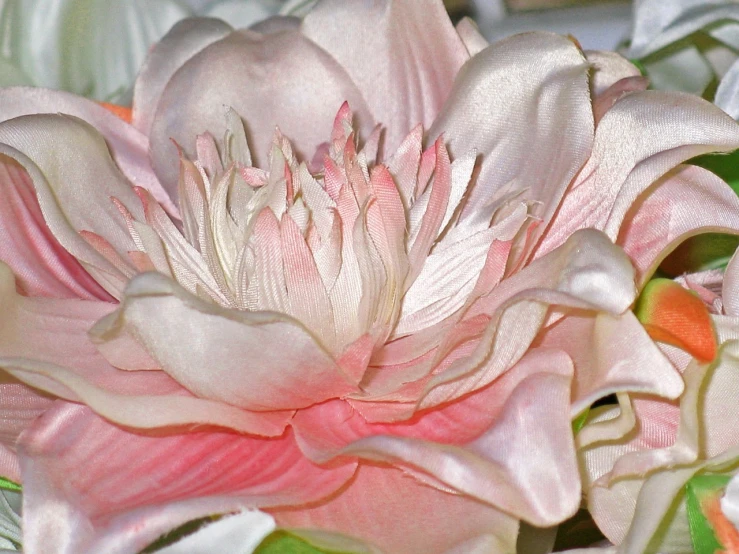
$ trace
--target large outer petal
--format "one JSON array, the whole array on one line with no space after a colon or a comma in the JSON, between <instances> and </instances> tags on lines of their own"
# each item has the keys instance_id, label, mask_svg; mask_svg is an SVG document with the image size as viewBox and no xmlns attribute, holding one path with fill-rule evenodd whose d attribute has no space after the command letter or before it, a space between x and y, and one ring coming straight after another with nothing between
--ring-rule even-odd
<instances>
[{"instance_id":1,"label":"large outer petal","mask_svg":"<svg viewBox=\"0 0 739 554\"><path fill-rule=\"evenodd\" d=\"M575 375L572 388L572 404L573 415L580 413L598 399L619 392L630 392L648 394L674 399L681 395L684 388L680 375L648 335L631 311L618 315L602 314L572 315L562 319L540 337L541 345L561 349L569 354L575 365Z\"/></svg>"},{"instance_id":2,"label":"large outer petal","mask_svg":"<svg viewBox=\"0 0 739 554\"><path fill-rule=\"evenodd\" d=\"M276 436L282 433L292 412L271 412L267 414L256 414L228 405L194 397L162 371L124 372L111 367L93 345L87 334L94 322L112 311L117 306L105 302L59 299L26 298L17 294L12 275L6 266L0 262L0 310L4 316L0 322L0 367L26 383L67 400L85 402L102 415L123 425L144 428L191 425L216 425L262 435ZM9 413L8 425L15 426ZM9 397L12 406L16 401Z\"/></svg>"},{"instance_id":3,"label":"large outer petal","mask_svg":"<svg viewBox=\"0 0 739 554\"><path fill-rule=\"evenodd\" d=\"M135 185L147 189L171 213L176 214L176 209L155 176L149 160L149 144L147 136L139 132L133 127L93 101L62 91L16 87L0 89L0 122L25 115L62 113L77 117L91 124L104 138L114 161L128 180ZM46 140L46 145L53 139L51 135Z\"/></svg>"},{"instance_id":4,"label":"large outer petal","mask_svg":"<svg viewBox=\"0 0 739 554\"><path fill-rule=\"evenodd\" d=\"M693 166L679 166L649 188L628 213L619 234L617 243L621 245L634 263L639 285L643 285L663 259L684 240L696 234L710 232L739 233L739 200L733 190L718 177L706 170Z\"/></svg>"},{"instance_id":5,"label":"large outer petal","mask_svg":"<svg viewBox=\"0 0 739 554\"><path fill-rule=\"evenodd\" d=\"M227 35L233 29L222 21L206 18L195 18L179 22L152 48L141 69L135 83L133 103L133 125L148 137L161 94L174 73L188 60L204 48Z\"/></svg>"},{"instance_id":6,"label":"large outer petal","mask_svg":"<svg viewBox=\"0 0 739 554\"><path fill-rule=\"evenodd\" d=\"M79 119L61 115L38 115L20 117L0 124L0 153L15 159L27 170L32 180L41 210L48 227L64 248L79 260L88 272L113 296L117 296L127 280L127 274L107 260L81 237L79 231L90 231L102 236L122 255L137 248L127 230L125 221L110 198L114 197L121 201L136 218L143 220L141 203L130 185L110 158L106 144L94 129Z\"/></svg>"},{"instance_id":7,"label":"large outer petal","mask_svg":"<svg viewBox=\"0 0 739 554\"><path fill-rule=\"evenodd\" d=\"M579 49L565 37L544 33L528 33L505 39L483 50L462 68L449 98L429 133L431 139L443 134L453 156L460 157L472 151L478 151L483 158L476 184L468 200L464 214L471 217L477 209L491 201L494 196L520 190L525 198L542 203L531 209L547 223L569 183L586 161L592 144L594 127L588 79L588 64Z\"/></svg>"},{"instance_id":8,"label":"large outer petal","mask_svg":"<svg viewBox=\"0 0 739 554\"><path fill-rule=\"evenodd\" d=\"M515 519L485 504L467 496L454 494L436 489L422 483L396 469L383 465L361 465L355 477L346 488L328 500L307 508L292 510L270 510L279 525L291 527L322 528L358 537L378 546L387 554L423 553L438 554L449 551L470 554L514 554L518 525Z\"/></svg>"},{"instance_id":9,"label":"large outer petal","mask_svg":"<svg viewBox=\"0 0 739 554\"><path fill-rule=\"evenodd\" d=\"M302 25L302 33L330 54L343 67L362 93L375 120L386 127L384 148L386 152L392 153L415 125L422 124L425 129L431 125L448 96L457 73L469 56L462 41L452 25L441 1L411 2L399 0L383 0L376 2L347 2L343 0L323 0L305 18Z\"/></svg>"},{"instance_id":10,"label":"large outer petal","mask_svg":"<svg viewBox=\"0 0 739 554\"><path fill-rule=\"evenodd\" d=\"M24 551L30 554L47 554L49 545L55 545L57 554L135 554L162 534L188 521L209 515L253 507L298 505L318 500L334 492L350 478L356 469L353 463L322 469L303 458L290 433L279 439L265 440L227 432L199 431L180 435L148 436L129 433L95 416L88 408L61 403L58 407L46 413L21 438L24 485Z\"/></svg>"},{"instance_id":11,"label":"large outer petal","mask_svg":"<svg viewBox=\"0 0 739 554\"><path fill-rule=\"evenodd\" d=\"M726 152L739 148L739 125L718 108L700 98L682 93L644 91L629 94L620 99L602 118L597 128L593 152L587 164L566 194L535 255L540 256L563 242L576 229L592 227L603 230L612 240L616 239L628 211L644 191L669 171L691 157L710 152Z\"/></svg>"},{"instance_id":12,"label":"large outer petal","mask_svg":"<svg viewBox=\"0 0 739 554\"><path fill-rule=\"evenodd\" d=\"M223 136L226 128L226 107L232 107L244 119L255 164L265 168L275 125L290 139L300 155L310 160L319 144L324 142L336 112L345 100L349 102L364 133L368 134L374 125L374 121L359 90L342 67L323 50L295 30L290 30L264 35L245 30L235 32L205 48L184 64L172 77L161 96L150 134L152 159L155 171L170 194L175 198L178 170L178 154L172 138L188 153L194 153L195 136L209 130L216 137Z\"/></svg>"},{"instance_id":13,"label":"large outer petal","mask_svg":"<svg viewBox=\"0 0 739 554\"><path fill-rule=\"evenodd\" d=\"M570 425L570 382L573 365L564 353L552 350L539 350L531 353L496 382L484 389L448 405L417 414L411 421L394 424L370 424L346 404L334 402L298 413L292 424L301 447L309 456L323 461L334 456L352 456L394 464L411 470L423 480L450 488L478 499L538 526L552 526L574 513L579 502L579 485ZM531 458L534 443L536 447L536 461Z\"/></svg>"},{"instance_id":14,"label":"large outer petal","mask_svg":"<svg viewBox=\"0 0 739 554\"><path fill-rule=\"evenodd\" d=\"M332 398L343 396L357 389L356 385L305 327L292 318L276 312L243 312L221 308L191 295L174 282L158 273L147 273L135 277L127 288L120 309L96 328L95 334L100 341L111 339L126 331L136 338L169 375L198 396L253 410L275 410L300 408Z\"/></svg>"},{"instance_id":15,"label":"large outer petal","mask_svg":"<svg viewBox=\"0 0 739 554\"><path fill-rule=\"evenodd\" d=\"M12 159L0 155L0 194L2 198L0 205L0 260L8 264L17 277L19 290L25 295L63 298L112 299L85 270L76 259L62 247L47 226L38 203L31 179L26 171Z\"/></svg>"}]
</instances>

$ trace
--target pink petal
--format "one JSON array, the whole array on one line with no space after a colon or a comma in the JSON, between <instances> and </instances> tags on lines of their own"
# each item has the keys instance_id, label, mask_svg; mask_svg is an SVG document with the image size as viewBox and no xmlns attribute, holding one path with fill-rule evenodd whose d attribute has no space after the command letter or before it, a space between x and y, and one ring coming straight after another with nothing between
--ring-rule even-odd
<instances>
[{"instance_id":1,"label":"pink petal","mask_svg":"<svg viewBox=\"0 0 739 554\"><path fill-rule=\"evenodd\" d=\"M119 371L109 365L87 335L94 322L114 310L116 306L110 303L64 299L60 300L22 297L16 293L12 276L6 266L0 264L0 303L5 313L14 315L0 329L0 367L30 385L68 400L84 402L106 417L125 425L146 428L192 424L208 424L234 428L243 432L273 436L280 435L291 416L291 412L271 412L267 414L256 414L232 406L194 397L162 371Z\"/></svg>"},{"instance_id":2,"label":"pink petal","mask_svg":"<svg viewBox=\"0 0 739 554\"><path fill-rule=\"evenodd\" d=\"M684 388L681 376L659 349L630 310L619 316L604 314L576 316L568 316L546 331L541 339L541 345L561 349L568 353L575 365L575 377L573 381L572 402L573 415L580 413L598 399L617 392L630 392L648 394L673 399L679 397Z\"/></svg>"},{"instance_id":3,"label":"pink petal","mask_svg":"<svg viewBox=\"0 0 739 554\"><path fill-rule=\"evenodd\" d=\"M377 122L385 126L385 152L392 153L411 129L418 124L429 127L448 96L457 73L469 56L466 49L451 23L442 3L436 0L424 3L384 0L377 2L346 2L342 0L331 0L319 3L305 18L302 25L303 34L331 55L347 73L366 99L369 112Z\"/></svg>"},{"instance_id":4,"label":"pink petal","mask_svg":"<svg viewBox=\"0 0 739 554\"><path fill-rule=\"evenodd\" d=\"M178 156L172 138L189 154L194 154L195 137L206 131L217 137L223 136L227 122L223 106L230 106L245 120L248 138L255 166L265 167L275 125L291 140L300 156L309 160L328 134L335 114L344 101L349 101L362 128L368 135L375 123L360 92L342 68L325 52L296 30L264 35L244 30L235 32L205 48L186 62L173 76L163 91L151 129L151 153L155 171L167 190L174 196L176 192Z\"/></svg>"},{"instance_id":5,"label":"pink petal","mask_svg":"<svg viewBox=\"0 0 739 554\"><path fill-rule=\"evenodd\" d=\"M329 500L308 508L289 510L269 510L280 525L286 527L327 529L363 539L389 554L417 552L431 553L454 552L464 553L481 552L514 552L518 526L515 519L483 503L464 495L450 494L425 485L395 469L382 465L362 465L348 487Z\"/></svg>"},{"instance_id":6,"label":"pink petal","mask_svg":"<svg viewBox=\"0 0 739 554\"><path fill-rule=\"evenodd\" d=\"M639 69L628 60L619 54L614 52L592 50L585 52L587 60L592 66L592 90L595 97L601 96L617 83L623 80L641 76Z\"/></svg>"},{"instance_id":7,"label":"pink petal","mask_svg":"<svg viewBox=\"0 0 739 554\"><path fill-rule=\"evenodd\" d=\"M150 134L151 128L159 103L160 98L167 84L177 70L195 55L209 45L227 35L233 29L221 20L206 18L193 18L178 22L170 30L150 51L137 77L134 89L133 108L133 126L147 136Z\"/></svg>"},{"instance_id":8,"label":"pink petal","mask_svg":"<svg viewBox=\"0 0 739 554\"><path fill-rule=\"evenodd\" d=\"M47 553L50 544L61 554L128 553L138 552L162 534L188 521L216 513L230 512L249 507L287 506L315 501L332 493L344 484L356 470L353 463L326 469L313 465L302 456L289 433L280 439L264 440L234 433L201 431L186 434L149 436L130 433L110 424L93 414L88 408L61 403L57 408L46 413L21 438L22 471L24 480L24 551L33 554Z\"/></svg>"},{"instance_id":9,"label":"pink petal","mask_svg":"<svg viewBox=\"0 0 739 554\"><path fill-rule=\"evenodd\" d=\"M94 129L82 121L68 116L52 115L37 115L18 118L0 124L0 152L17 160L27 171L33 182L37 198L47 226L62 246L82 263L83 267L114 297L119 294L128 278L98 252L80 235L79 231L90 231L105 238L119 254L136 249L123 218L111 198L117 198L136 218L143 218L140 202L129 184L118 170L109 155L107 145ZM54 137L54 148L49 148L48 137Z\"/></svg>"},{"instance_id":10,"label":"pink petal","mask_svg":"<svg viewBox=\"0 0 739 554\"><path fill-rule=\"evenodd\" d=\"M0 424L0 476L4 477L16 482L21 482L20 468L16 452L16 442L20 434L33 423L36 418L50 408L54 400L38 391L17 382L13 379L4 376L3 381L0 385L0 410L2 414L2 420Z\"/></svg>"},{"instance_id":11,"label":"pink petal","mask_svg":"<svg viewBox=\"0 0 739 554\"><path fill-rule=\"evenodd\" d=\"M571 41L563 37L544 33L527 33L505 39L485 49L462 68L449 98L429 133L431 139L444 134L453 158L459 158L474 150L482 155L482 165L475 185L462 216L467 217L499 196L521 190L524 198L540 202L532 213L547 222L556 208L569 183L585 162L590 151L593 135L593 118L588 81L588 66L583 55Z\"/></svg>"},{"instance_id":12,"label":"pink petal","mask_svg":"<svg viewBox=\"0 0 739 554\"><path fill-rule=\"evenodd\" d=\"M550 306L608 312L615 315L621 313L632 304L636 292L633 282L633 268L623 252L598 231L586 230L572 235L562 248L535 262L503 281L487 295L480 298L471 306L465 317L470 318L480 314L488 315L491 319L474 352L458 360L442 373L436 374L426 387L426 394L420 406L429 407L461 396L494 380L519 360L540 330Z\"/></svg>"},{"instance_id":13,"label":"pink petal","mask_svg":"<svg viewBox=\"0 0 739 554\"><path fill-rule=\"evenodd\" d=\"M221 308L191 295L174 282L157 273L146 273L138 276L131 281L115 320L110 319L99 333L102 338L113 338L126 329L132 334L175 380L198 396L258 411L269 410L295 409L331 398L343 396L357 388L331 357L298 321L276 312L243 312Z\"/></svg>"},{"instance_id":14,"label":"pink petal","mask_svg":"<svg viewBox=\"0 0 739 554\"><path fill-rule=\"evenodd\" d=\"M576 229L589 228L601 229L614 241L617 237L628 211L644 191L673 168L691 157L710 152L726 152L739 148L739 131L734 120L713 105L695 96L681 93L645 91L626 95L604 115L597 128L592 156L565 197L536 254L540 256L562 242Z\"/></svg>"},{"instance_id":15,"label":"pink petal","mask_svg":"<svg viewBox=\"0 0 739 554\"><path fill-rule=\"evenodd\" d=\"M301 447L312 458L323 461L334 456L351 456L400 465L425 478L479 499L540 526L553 525L574 511L579 501L579 486L570 426L569 389L572 366L567 355L553 350L539 350L531 353L496 382L485 389L443 407L419 414L409 421L396 424L369 424L346 405L337 401L298 413L292 424ZM531 459L530 444L537 444L537 461Z\"/></svg>"},{"instance_id":16,"label":"pink petal","mask_svg":"<svg viewBox=\"0 0 739 554\"><path fill-rule=\"evenodd\" d=\"M12 159L2 156L0 160L0 189L3 200L0 204L0 260L6 263L17 277L20 290L26 295L62 298L75 298L113 300L85 270L76 259L62 247L46 225L34 191L33 184L26 171Z\"/></svg>"},{"instance_id":17,"label":"pink petal","mask_svg":"<svg viewBox=\"0 0 739 554\"><path fill-rule=\"evenodd\" d=\"M146 136L98 104L85 98L61 91L21 87L11 87L0 90L0 122L24 115L44 114L67 114L81 119L92 125L104 138L110 150L110 155L123 174L130 182L147 190L172 214L177 216L177 210L155 176L149 160L149 143Z\"/></svg>"},{"instance_id":18,"label":"pink petal","mask_svg":"<svg viewBox=\"0 0 739 554\"><path fill-rule=\"evenodd\" d=\"M663 259L684 240L699 233L714 232L739 233L739 198L729 186L711 172L695 166L678 166L646 192L643 198L627 214L617 240L632 260L637 271L639 285L643 285Z\"/></svg>"}]
</instances>

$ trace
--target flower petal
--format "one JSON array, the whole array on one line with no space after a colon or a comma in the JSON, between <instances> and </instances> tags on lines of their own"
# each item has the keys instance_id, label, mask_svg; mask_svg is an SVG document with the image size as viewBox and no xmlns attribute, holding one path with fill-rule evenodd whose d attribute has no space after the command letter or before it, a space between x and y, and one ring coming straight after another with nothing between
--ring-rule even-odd
<instances>
[{"instance_id":1,"label":"flower petal","mask_svg":"<svg viewBox=\"0 0 739 554\"><path fill-rule=\"evenodd\" d=\"M539 202L532 214L546 223L552 215L568 184L586 161L593 141L593 117L588 79L588 66L583 55L571 41L563 37L545 33L529 33L508 38L490 46L472 59L460 71L453 89L437 120L429 131L429 139L434 139L443 133L453 157L461 157L474 149L482 155L482 163L476 185L468 198L463 217L470 216L500 195L522 191L524 198Z\"/></svg>"},{"instance_id":2,"label":"flower petal","mask_svg":"<svg viewBox=\"0 0 739 554\"><path fill-rule=\"evenodd\" d=\"M496 382L484 389L455 402L397 424L369 424L345 404L331 403L298 413L292 424L301 448L310 456L320 461L336 456L351 456L398 465L426 479L479 499L539 526L553 525L574 512L579 501L578 482L570 423L569 388L573 365L564 353L552 350L538 350L531 353ZM537 444L537 462L532 462L528 444ZM540 399L533 404L531 398Z\"/></svg>"},{"instance_id":3,"label":"flower petal","mask_svg":"<svg viewBox=\"0 0 739 554\"><path fill-rule=\"evenodd\" d=\"M126 289L125 298L115 317L103 322L94 332L100 341L115 337L126 330L139 341L168 374L198 396L254 410L296 409L331 398L343 396L357 388L331 357L299 322L277 312L243 312L221 308L191 295L174 282L157 273L147 273L135 277Z\"/></svg>"},{"instance_id":4,"label":"flower petal","mask_svg":"<svg viewBox=\"0 0 739 554\"><path fill-rule=\"evenodd\" d=\"M434 0L424 3L385 0L369 3L350 3L343 0L322 1L305 18L302 25L303 34L331 55L344 69L363 94L374 120L386 127L385 152L393 152L413 127L421 123L425 129L430 126L448 96L460 67L469 57L466 49L452 25L441 1Z\"/></svg>"},{"instance_id":5,"label":"flower petal","mask_svg":"<svg viewBox=\"0 0 739 554\"><path fill-rule=\"evenodd\" d=\"M711 152L726 152L739 148L739 125L716 107L700 98L687 94L656 91L644 91L629 94L621 98L602 118L597 128L591 157L565 197L536 254L537 257L559 244L576 229L592 227L603 230L612 240L616 239L628 211L643 192L670 170L691 157Z\"/></svg>"},{"instance_id":6,"label":"flower petal","mask_svg":"<svg viewBox=\"0 0 739 554\"><path fill-rule=\"evenodd\" d=\"M733 190L711 172L695 166L679 166L649 188L628 213L621 228L617 243L622 246L633 262L637 273L640 289L666 256L683 241L696 234L710 232L739 233L739 200Z\"/></svg>"},{"instance_id":7,"label":"flower petal","mask_svg":"<svg viewBox=\"0 0 739 554\"><path fill-rule=\"evenodd\" d=\"M160 98L166 85L177 70L188 60L209 45L227 35L233 29L221 20L203 18L181 20L153 47L141 68L135 84L133 102L133 125L145 135L149 135Z\"/></svg>"},{"instance_id":8,"label":"flower petal","mask_svg":"<svg viewBox=\"0 0 739 554\"><path fill-rule=\"evenodd\" d=\"M368 135L375 123L360 92L347 74L330 55L295 30L265 35L245 30L232 33L208 46L188 60L173 76L162 93L151 128L151 152L154 168L165 188L176 198L179 155L172 139L191 155L195 150L195 137L208 130L215 137L223 136L227 123L225 106L233 108L246 122L247 135L255 166L265 167L276 125L290 139L298 154L309 160L317 148L323 142L337 111L344 101L349 102L364 133ZM315 123L321 121L328 123L325 129Z\"/></svg>"},{"instance_id":9,"label":"flower petal","mask_svg":"<svg viewBox=\"0 0 739 554\"><path fill-rule=\"evenodd\" d=\"M77 117L91 124L103 137L117 166L130 182L147 190L165 207L170 214L177 216L177 210L155 176L149 160L149 145L147 137L102 106L84 98L61 91L14 87L0 90L0 122L21 116L46 113L51 114L63 113Z\"/></svg>"},{"instance_id":10,"label":"flower petal","mask_svg":"<svg viewBox=\"0 0 739 554\"><path fill-rule=\"evenodd\" d=\"M381 548L383 552L457 552L461 553L514 552L518 526L515 519L485 504L465 495L451 494L425 485L393 468L382 465L361 465L349 486L330 499L310 507L297 510L269 510L281 526L303 528L323 528L361 538Z\"/></svg>"},{"instance_id":11,"label":"flower petal","mask_svg":"<svg viewBox=\"0 0 739 554\"><path fill-rule=\"evenodd\" d=\"M113 300L85 270L76 259L65 250L49 230L45 222L29 175L17 162L5 156L0 156L0 189L3 201L0 205L0 235L3 239L0 243L0 260L8 265L18 278L18 287L25 295L63 298Z\"/></svg>"},{"instance_id":12,"label":"flower petal","mask_svg":"<svg viewBox=\"0 0 739 554\"><path fill-rule=\"evenodd\" d=\"M130 433L100 419L87 408L60 402L57 408L46 413L21 439L22 472L24 477L24 551L34 554L48 553L48 545L55 545L59 554L129 553L138 552L161 535L188 521L206 516L253 507L302 504L315 501L334 492L350 478L356 469L353 463L326 469L313 465L302 456L290 434L269 441L228 432L194 431L186 434L149 436Z\"/></svg>"},{"instance_id":13,"label":"flower petal","mask_svg":"<svg viewBox=\"0 0 739 554\"><path fill-rule=\"evenodd\" d=\"M79 260L87 271L114 297L118 296L129 277L100 254L79 233L84 230L104 237L118 254L136 250L123 218L111 198L116 198L139 218L144 219L140 202L129 184L120 173L109 156L106 144L93 128L80 120L68 116L52 115L39 115L17 118L0 124L0 153L15 159L24 167L32 179L38 201L48 227L64 248ZM49 148L47 140L50 135L55 138L55 148Z\"/></svg>"}]
</instances>

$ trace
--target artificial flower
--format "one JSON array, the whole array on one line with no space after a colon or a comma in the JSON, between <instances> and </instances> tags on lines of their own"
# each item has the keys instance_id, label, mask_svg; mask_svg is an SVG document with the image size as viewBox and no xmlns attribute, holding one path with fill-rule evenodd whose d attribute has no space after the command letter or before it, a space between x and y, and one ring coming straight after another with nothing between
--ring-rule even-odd
<instances>
[{"instance_id":1,"label":"artificial flower","mask_svg":"<svg viewBox=\"0 0 739 554\"><path fill-rule=\"evenodd\" d=\"M319 544L349 544L334 532L356 537L387 551L515 551L519 520L541 527L556 525L576 511L581 493L570 419L598 398L613 393L640 392L674 400L683 391L682 379L629 310L637 291L660 259L684 237L706 228L734 228L738 201L726 184L703 169L678 165L696 155L739 147L739 127L727 115L697 97L648 91L635 68L614 54L584 54L571 40L548 34L519 35L488 47L467 21L452 28L440 4L323 1L302 21L276 18L254 30L235 32L224 23L200 19L178 24L152 51L136 83L131 125L93 103L64 93L29 89L0 91L0 151L3 155L5 205L0 224L13 240L1 243L3 305L14 316L0 333L1 367L26 384L60 398L30 425L18 415L13 428L25 428L18 445L24 492L24 549L32 554L57 544L59 552L135 552L180 523L206 515L257 507ZM698 214L684 208L699 200L721 209ZM578 340L591 346L595 359L580 355ZM631 349L625 359L612 344L616 338Z\"/></svg>"},{"instance_id":2,"label":"artificial flower","mask_svg":"<svg viewBox=\"0 0 739 554\"><path fill-rule=\"evenodd\" d=\"M714 270L681 278L679 282L660 280L647 292L654 304L661 304L671 322L680 321L675 313L692 310L690 303L697 307L686 321L684 336L690 340L699 340L716 354L688 356L684 350L671 349L669 354L683 375L687 389L678 403L643 395L632 395L617 407L605 407L592 414L594 426L607 425L616 419L630 420L631 426L622 426L621 436L611 435L591 442L581 450L589 509L600 529L617 545L619 553L636 553L651 550L668 553L692 551L705 552L721 549L732 553L739 545L739 533L721 509L721 494L730 476L739 471L739 435L734 424L737 415L735 399L739 393L737 374L737 341L739 330L736 307L739 296L739 259L735 256L725 272ZM676 302L675 294L684 295L687 289L692 295ZM702 320L710 316L710 326Z\"/></svg>"}]
</instances>

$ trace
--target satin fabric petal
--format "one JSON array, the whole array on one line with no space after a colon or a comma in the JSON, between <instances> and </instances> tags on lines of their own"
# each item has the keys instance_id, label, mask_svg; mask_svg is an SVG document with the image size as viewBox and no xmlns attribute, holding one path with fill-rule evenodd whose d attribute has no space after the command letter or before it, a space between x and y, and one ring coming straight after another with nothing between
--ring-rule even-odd
<instances>
[{"instance_id":1,"label":"satin fabric petal","mask_svg":"<svg viewBox=\"0 0 739 554\"><path fill-rule=\"evenodd\" d=\"M174 282L158 273L147 273L135 277L126 288L125 297L116 315L95 331L98 340L106 340L126 331L136 338L169 375L199 397L215 400L250 410L272 410L297 409L331 398L340 397L356 390L356 382L336 364L331 356L298 321L278 312L242 312L221 308L191 295ZM289 349L279 347L287 340L291 343Z\"/></svg>"},{"instance_id":2,"label":"satin fabric petal","mask_svg":"<svg viewBox=\"0 0 739 554\"><path fill-rule=\"evenodd\" d=\"M25 115L41 114L45 113L54 114L64 113L81 119L89 123L105 140L111 156L122 173L130 182L147 190L161 203L170 214L177 216L177 211L156 177L149 161L149 143L147 137L95 102L61 91L20 87L0 89L0 122Z\"/></svg>"},{"instance_id":3,"label":"satin fabric petal","mask_svg":"<svg viewBox=\"0 0 739 554\"><path fill-rule=\"evenodd\" d=\"M111 198L115 198L139 218L143 219L141 204L132 188L109 157L106 144L94 129L79 119L60 115L38 115L17 118L0 124L0 153L15 159L24 167L32 179L38 201L48 227L64 248L79 260L83 266L108 293L117 298L125 283L133 273L133 268L117 267L105 258L80 235L83 230L104 237L117 253L122 254L136 249L122 216ZM50 136L55 138L55 148L47 148L46 138Z\"/></svg>"},{"instance_id":4,"label":"satin fabric petal","mask_svg":"<svg viewBox=\"0 0 739 554\"><path fill-rule=\"evenodd\" d=\"M625 95L605 114L598 125L592 155L566 195L535 255L540 256L569 236L575 229L593 227L603 230L612 240L616 240L626 214L632 205L649 186L679 164L694 156L711 152L727 152L739 147L739 128L733 120L713 105L699 98L687 94L652 91L644 91ZM624 137L628 137L628 144L623 142ZM665 132L665 125L672 131Z\"/></svg>"},{"instance_id":5,"label":"satin fabric petal","mask_svg":"<svg viewBox=\"0 0 739 554\"><path fill-rule=\"evenodd\" d=\"M54 401L52 397L42 394L38 391L20 383L8 375L0 375L0 410L2 414L2 421L0 425L0 476L15 482L21 483L20 468L16 452L16 442L20 433L30 426L36 418L49 409Z\"/></svg>"},{"instance_id":6,"label":"satin fabric petal","mask_svg":"<svg viewBox=\"0 0 739 554\"><path fill-rule=\"evenodd\" d=\"M711 172L695 166L678 166L649 188L627 214L619 233L617 243L622 246L633 262L637 273L637 281L640 288L644 285L664 258L682 242L695 234L711 232L739 234L739 200L732 189Z\"/></svg>"},{"instance_id":7,"label":"satin fabric petal","mask_svg":"<svg viewBox=\"0 0 739 554\"><path fill-rule=\"evenodd\" d=\"M19 291L28 296L113 300L87 272L74 257L63 248L47 227L37 200L32 181L25 170L11 158L0 156L0 189L3 200L0 204L0 260L8 265L17 278Z\"/></svg>"},{"instance_id":8,"label":"satin fabric petal","mask_svg":"<svg viewBox=\"0 0 739 554\"><path fill-rule=\"evenodd\" d=\"M569 390L572 366L567 356L557 351L539 350L531 353L496 382L481 391L424 415L419 414L410 421L397 424L369 424L345 404L328 404L298 413L292 424L301 447L312 458L322 461L338 456L357 456L362 459L393 463L410 470L420 478L477 498L538 526L548 526L571 515L579 502L577 470L571 456L574 450L570 425ZM536 443L539 461L530 460L529 441Z\"/></svg>"},{"instance_id":9,"label":"satin fabric petal","mask_svg":"<svg viewBox=\"0 0 739 554\"><path fill-rule=\"evenodd\" d=\"M87 334L95 321L110 313L116 306L110 303L69 299L56 300L24 297L16 293L12 275L4 264L0 264L0 305L6 318L0 329L0 367L25 383L65 399L87 403L104 416L123 425L146 428L194 424L230 427L242 432L271 436L281 435L292 412L277 411L259 415L227 405L194 397L162 371L124 372L111 367L93 345Z\"/></svg>"},{"instance_id":10,"label":"satin fabric petal","mask_svg":"<svg viewBox=\"0 0 739 554\"><path fill-rule=\"evenodd\" d=\"M207 46L227 35L233 29L227 23L214 19L198 18L185 20L175 24L161 40L153 46L141 68L135 83L133 99L133 126L144 134L149 135L160 98L167 84L176 71L188 60Z\"/></svg>"},{"instance_id":11,"label":"satin fabric petal","mask_svg":"<svg viewBox=\"0 0 739 554\"><path fill-rule=\"evenodd\" d=\"M195 136L207 131L216 136L223 136L227 123L224 106L230 106L245 119L254 165L265 168L275 125L291 140L298 154L309 160L330 130L315 124L319 121L330 122L344 101L348 101L354 111L362 135L367 136L376 123L359 90L345 71L330 55L295 30L263 35L245 30L235 32L205 48L189 60L174 74L161 95L150 133L152 162L157 175L172 197L176 199L177 167L178 154L172 139L189 154L194 153Z\"/></svg>"},{"instance_id":12,"label":"satin fabric petal","mask_svg":"<svg viewBox=\"0 0 739 554\"><path fill-rule=\"evenodd\" d=\"M599 314L592 316L571 315L563 319L546 331L537 343L543 346L562 349L571 357L575 365L575 375L572 388L572 416L579 414L597 400L611 394L626 392L648 394L673 399L678 398L685 387L680 375L647 334L632 312L628 311L621 315Z\"/></svg>"},{"instance_id":13,"label":"satin fabric petal","mask_svg":"<svg viewBox=\"0 0 739 554\"><path fill-rule=\"evenodd\" d=\"M21 438L22 471L24 478L24 551L30 554L47 553L49 545L55 545L59 554L135 554L163 534L188 521L217 513L231 512L246 508L301 504L315 501L333 493L348 481L355 471L353 463L326 469L311 464L299 452L290 434L270 442L228 432L195 431L182 435L145 436L128 432L106 422L84 407L60 403L36 422Z\"/></svg>"},{"instance_id":14,"label":"satin fabric petal","mask_svg":"<svg viewBox=\"0 0 739 554\"><path fill-rule=\"evenodd\" d=\"M443 3L438 1L420 3L389 0L371 3L348 3L341 0L323 0L304 19L301 27L303 34L337 60L360 90L375 121L387 127L384 139L386 152L393 152L413 127L421 123L425 129L430 126L448 96L457 73L469 56L467 51L445 12Z\"/></svg>"},{"instance_id":15,"label":"satin fabric petal","mask_svg":"<svg viewBox=\"0 0 739 554\"><path fill-rule=\"evenodd\" d=\"M439 552L481 554L489 552L514 554L519 523L513 518L468 496L439 491L395 469L381 465L362 464L348 486L326 501L304 508L293 510L269 510L280 526L300 528L329 528L360 538L379 547L385 554L400 554L410 552Z\"/></svg>"},{"instance_id":16,"label":"satin fabric petal","mask_svg":"<svg viewBox=\"0 0 739 554\"><path fill-rule=\"evenodd\" d=\"M593 138L593 117L587 73L588 65L581 51L567 38L545 33L534 33L507 38L488 47L468 62L459 72L453 90L428 134L431 140L443 134L453 157L459 157L474 149L481 154L482 162L476 184L468 199L462 216L472 216L476 210L505 194L520 192L524 198L536 201L531 214L547 223L570 182L588 158Z\"/></svg>"}]
</instances>

